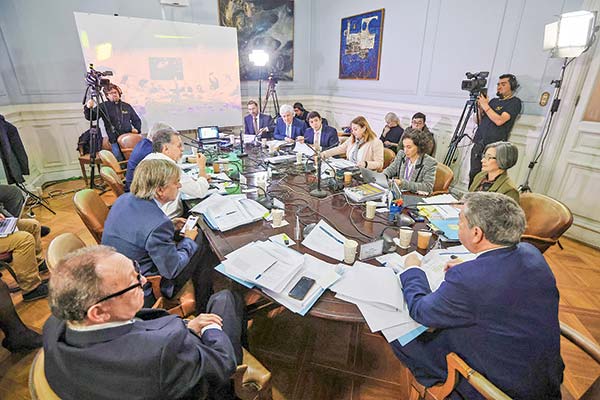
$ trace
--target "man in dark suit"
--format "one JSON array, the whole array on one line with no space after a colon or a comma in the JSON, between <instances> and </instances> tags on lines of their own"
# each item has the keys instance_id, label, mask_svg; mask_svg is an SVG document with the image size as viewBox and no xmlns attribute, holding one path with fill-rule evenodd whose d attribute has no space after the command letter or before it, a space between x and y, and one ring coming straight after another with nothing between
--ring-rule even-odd
<instances>
[{"instance_id":1,"label":"man in dark suit","mask_svg":"<svg viewBox=\"0 0 600 400\"><path fill-rule=\"evenodd\" d=\"M253 135L262 134L262 136L267 137L271 128L273 124L271 116L263 113L259 113L258 105L256 101L251 99L247 104L249 114L244 118L244 133Z\"/></svg>"},{"instance_id":2,"label":"man in dark suit","mask_svg":"<svg viewBox=\"0 0 600 400\"><path fill-rule=\"evenodd\" d=\"M560 331L558 317L559 295L554 277L542 254L532 245L519 242L525 227L525 216L518 204L507 196L498 193L476 192L466 194L459 219L459 239L469 251L478 255L476 259L465 262L454 261L447 264L444 282L435 292L431 290L424 271L419 268L420 262L414 255L407 258L404 271L399 275L411 317L431 330L404 346L395 341L392 346L396 354L421 384L428 386L445 381L447 374L446 355L454 351L475 370L482 374L511 398L526 399L559 399L564 366L560 354ZM450 398L483 399L465 380L461 380Z\"/></svg>"},{"instance_id":3,"label":"man in dark suit","mask_svg":"<svg viewBox=\"0 0 600 400\"><path fill-rule=\"evenodd\" d=\"M71 254L59 263L51 278L50 306L52 314L44 326L45 375L51 387L61 399L162 399L203 398L220 399L233 398L230 377L242 359L241 337L242 333L241 317L242 307L241 299L228 291L219 292L211 297L208 314L202 314L188 322L163 310L142 309L144 292L140 289L148 282L140 273L136 263L107 246L91 246Z\"/></svg>"},{"instance_id":4,"label":"man in dark suit","mask_svg":"<svg viewBox=\"0 0 600 400\"><path fill-rule=\"evenodd\" d=\"M339 144L339 140L336 129L332 127L323 124L323 120L318 112L313 111L308 114L309 123L311 127L304 132L303 141L309 144L313 144L316 149L321 150L326 150L336 146Z\"/></svg>"},{"instance_id":5,"label":"man in dark suit","mask_svg":"<svg viewBox=\"0 0 600 400\"><path fill-rule=\"evenodd\" d=\"M284 140L288 142L292 142L299 136L303 136L306 128L305 124L294 117L294 110L291 105L285 104L280 107L280 114L281 118L278 119L276 125L275 130L273 135L275 140Z\"/></svg>"}]
</instances>

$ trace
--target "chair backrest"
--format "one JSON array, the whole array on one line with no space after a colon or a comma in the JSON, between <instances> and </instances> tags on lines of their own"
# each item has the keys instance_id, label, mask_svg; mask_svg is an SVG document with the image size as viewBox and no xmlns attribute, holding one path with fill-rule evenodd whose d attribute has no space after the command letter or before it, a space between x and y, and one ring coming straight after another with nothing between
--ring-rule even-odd
<instances>
[{"instance_id":1,"label":"chair backrest","mask_svg":"<svg viewBox=\"0 0 600 400\"><path fill-rule=\"evenodd\" d=\"M109 167L103 166L100 169L100 175L104 181L108 184L113 192L118 197L124 193L124 185L121 178L117 174L114 169Z\"/></svg>"},{"instance_id":2,"label":"chair backrest","mask_svg":"<svg viewBox=\"0 0 600 400\"><path fill-rule=\"evenodd\" d=\"M47 256L46 261L50 272L52 272L61 259L73 251L77 250L86 246L86 245L76 234L68 232L57 236L50 243L47 250Z\"/></svg>"},{"instance_id":3,"label":"chair backrest","mask_svg":"<svg viewBox=\"0 0 600 400\"><path fill-rule=\"evenodd\" d=\"M143 139L142 135L137 133L129 133L121 135L116 139L120 147L121 151L125 157L126 161L128 159L135 146Z\"/></svg>"},{"instance_id":4,"label":"chair backrest","mask_svg":"<svg viewBox=\"0 0 600 400\"><path fill-rule=\"evenodd\" d=\"M94 190L90 189L85 189L75 193L73 200L76 210L78 214L90 232L97 242L97 243L101 243L102 235L105 221L108 215L109 211L108 207Z\"/></svg>"},{"instance_id":5,"label":"chair backrest","mask_svg":"<svg viewBox=\"0 0 600 400\"><path fill-rule=\"evenodd\" d=\"M29 389L32 400L60 400L60 398L52 389L48 383L45 375L44 366L44 351L42 347L36 354L31 365L29 375Z\"/></svg>"},{"instance_id":6,"label":"chair backrest","mask_svg":"<svg viewBox=\"0 0 600 400\"><path fill-rule=\"evenodd\" d=\"M102 151L98 152L98 156L102 162L102 164L111 168L116 172L121 174L123 170L122 170L121 166L116 158L112 152L107 150L100 150Z\"/></svg>"},{"instance_id":7,"label":"chair backrest","mask_svg":"<svg viewBox=\"0 0 600 400\"><path fill-rule=\"evenodd\" d=\"M438 162L437 164L434 185L433 189L433 193L447 193L450 186L453 180L454 176L452 169L444 164Z\"/></svg>"},{"instance_id":8,"label":"chair backrest","mask_svg":"<svg viewBox=\"0 0 600 400\"><path fill-rule=\"evenodd\" d=\"M388 148L384 148L384 160L383 167L384 169L388 167L392 162L394 159L396 155L394 151L393 150Z\"/></svg>"},{"instance_id":9,"label":"chair backrest","mask_svg":"<svg viewBox=\"0 0 600 400\"><path fill-rule=\"evenodd\" d=\"M522 193L520 196L520 204L525 214L527 222L527 226L522 238L523 241L529 242L538 248L542 252L546 251L549 247L556 243L560 237L572 224L573 220L573 216L570 210L562 203L550 197L536 193Z\"/></svg>"}]
</instances>

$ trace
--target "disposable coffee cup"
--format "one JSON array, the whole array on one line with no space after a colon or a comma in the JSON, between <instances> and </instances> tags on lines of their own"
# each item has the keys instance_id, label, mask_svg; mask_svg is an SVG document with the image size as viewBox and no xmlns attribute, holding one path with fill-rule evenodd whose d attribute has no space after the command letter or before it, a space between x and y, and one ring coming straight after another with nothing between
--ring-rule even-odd
<instances>
[{"instance_id":1,"label":"disposable coffee cup","mask_svg":"<svg viewBox=\"0 0 600 400\"><path fill-rule=\"evenodd\" d=\"M231 135L229 136L230 144L234 145L232 144L235 144L235 135Z\"/></svg>"},{"instance_id":2,"label":"disposable coffee cup","mask_svg":"<svg viewBox=\"0 0 600 400\"><path fill-rule=\"evenodd\" d=\"M354 240L347 239L344 243L344 262L348 264L353 264L355 260L358 244L359 243Z\"/></svg>"},{"instance_id":3,"label":"disposable coffee cup","mask_svg":"<svg viewBox=\"0 0 600 400\"><path fill-rule=\"evenodd\" d=\"M213 162L213 170L215 174L216 174L220 173L221 169L221 164L218 162Z\"/></svg>"},{"instance_id":4,"label":"disposable coffee cup","mask_svg":"<svg viewBox=\"0 0 600 400\"><path fill-rule=\"evenodd\" d=\"M403 227L399 229L399 247L405 249L409 248L410 246L411 241L413 233L413 228Z\"/></svg>"},{"instance_id":5,"label":"disposable coffee cup","mask_svg":"<svg viewBox=\"0 0 600 400\"><path fill-rule=\"evenodd\" d=\"M371 220L375 217L376 209L376 203L373 201L367 201L366 204L366 218L370 220Z\"/></svg>"},{"instance_id":6,"label":"disposable coffee cup","mask_svg":"<svg viewBox=\"0 0 600 400\"><path fill-rule=\"evenodd\" d=\"M284 214L284 210L278 209L273 209L271 213L272 214L272 218L273 226L277 227L281 226L283 219Z\"/></svg>"},{"instance_id":7,"label":"disposable coffee cup","mask_svg":"<svg viewBox=\"0 0 600 400\"><path fill-rule=\"evenodd\" d=\"M302 164L303 156L302 158L302 154L303 153L300 152L296 153L296 164Z\"/></svg>"},{"instance_id":8,"label":"disposable coffee cup","mask_svg":"<svg viewBox=\"0 0 600 400\"><path fill-rule=\"evenodd\" d=\"M261 141L262 147L265 148L267 147L267 140L266 138L262 138Z\"/></svg>"},{"instance_id":9,"label":"disposable coffee cup","mask_svg":"<svg viewBox=\"0 0 600 400\"><path fill-rule=\"evenodd\" d=\"M346 185L350 185L352 181L352 172L347 172L349 171L345 172L344 173L344 184Z\"/></svg>"},{"instance_id":10,"label":"disposable coffee cup","mask_svg":"<svg viewBox=\"0 0 600 400\"><path fill-rule=\"evenodd\" d=\"M418 236L417 247L421 249L427 249L429 245L430 239L432 235L432 231L420 230L418 232Z\"/></svg>"}]
</instances>

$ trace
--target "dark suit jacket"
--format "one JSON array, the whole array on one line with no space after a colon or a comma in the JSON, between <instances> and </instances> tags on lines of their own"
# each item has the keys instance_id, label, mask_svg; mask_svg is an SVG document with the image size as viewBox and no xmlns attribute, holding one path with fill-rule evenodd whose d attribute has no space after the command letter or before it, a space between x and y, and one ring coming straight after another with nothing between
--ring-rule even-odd
<instances>
[{"instance_id":1,"label":"dark suit jacket","mask_svg":"<svg viewBox=\"0 0 600 400\"><path fill-rule=\"evenodd\" d=\"M436 292L431 292L425 273L419 268L408 269L400 275L404 293L412 318L425 326L438 329L436 336L428 341L422 340L414 345L421 345L420 353L423 360L439 360L430 367L436 370L426 385L445 380L447 372L445 357L449 352L455 352L473 368L485 376L511 398L526 399L559 399L564 366L560 354L560 331L558 317L559 295L554 277L542 254L530 244L521 243L513 247L493 250L482 254L474 260L455 266L446 273L444 281ZM467 391L474 391L464 380L459 387L468 398L482 398Z\"/></svg>"},{"instance_id":2,"label":"dark suit jacket","mask_svg":"<svg viewBox=\"0 0 600 400\"><path fill-rule=\"evenodd\" d=\"M25 181L23 175L29 175L28 157L25 149L18 132L17 128L12 124L5 120L4 116L0 114L0 155L8 184L21 183Z\"/></svg>"},{"instance_id":3,"label":"dark suit jacket","mask_svg":"<svg viewBox=\"0 0 600 400\"><path fill-rule=\"evenodd\" d=\"M284 121L280 118L278 118L276 124L275 130L273 135L274 139L279 140L284 140L286 136L286 125ZM299 136L303 136L306 126L303 122L293 118L292 123L292 134L291 138L294 139Z\"/></svg>"},{"instance_id":4,"label":"dark suit jacket","mask_svg":"<svg viewBox=\"0 0 600 400\"><path fill-rule=\"evenodd\" d=\"M200 338L187 328L182 319L168 314L163 310L141 309L137 316L142 319L126 325L94 331L76 331L68 328L65 322L52 316L46 321L43 334L45 358L44 368L48 382L54 391L63 399L149 399L216 398L212 393L218 388L228 384L231 374L235 371L236 365L234 350L228 336L222 330L208 329Z\"/></svg>"},{"instance_id":5,"label":"dark suit jacket","mask_svg":"<svg viewBox=\"0 0 600 400\"><path fill-rule=\"evenodd\" d=\"M254 128L252 119L252 115L249 114L244 117L244 134L251 134L256 135ZM266 114L259 114L259 129L266 127L272 127L273 123L271 116Z\"/></svg>"},{"instance_id":6,"label":"dark suit jacket","mask_svg":"<svg viewBox=\"0 0 600 400\"><path fill-rule=\"evenodd\" d=\"M160 275L164 278L161 282L161 290L168 298L173 295L173 283L168 281L177 277L189 262L191 257L198 249L196 242L188 238L184 238L176 244L174 240L174 227L172 221L167 217L154 200L145 200L137 198L130 193L126 193L118 198L113 205L106 220L102 237L102 244L115 247L118 252L130 258L139 262L142 275Z\"/></svg>"},{"instance_id":7,"label":"dark suit jacket","mask_svg":"<svg viewBox=\"0 0 600 400\"><path fill-rule=\"evenodd\" d=\"M131 183L133 179L135 169L140 162L149 154L152 153L152 143L149 139L145 138L140 142L136 144L127 162L127 169L125 179L125 191L129 192Z\"/></svg>"},{"instance_id":8,"label":"dark suit jacket","mask_svg":"<svg viewBox=\"0 0 600 400\"><path fill-rule=\"evenodd\" d=\"M321 129L321 133L320 142L321 148L325 150L336 146L339 144L339 140L336 129L329 126L323 125ZM315 132L312 128L308 128L304 133L305 142L310 144L314 144L314 136Z\"/></svg>"}]
</instances>

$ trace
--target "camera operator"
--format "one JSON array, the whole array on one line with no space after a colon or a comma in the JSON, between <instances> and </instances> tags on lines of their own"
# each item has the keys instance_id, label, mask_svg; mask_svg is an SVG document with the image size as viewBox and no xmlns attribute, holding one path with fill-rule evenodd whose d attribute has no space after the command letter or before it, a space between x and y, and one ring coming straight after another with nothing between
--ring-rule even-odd
<instances>
[{"instance_id":1,"label":"camera operator","mask_svg":"<svg viewBox=\"0 0 600 400\"><path fill-rule=\"evenodd\" d=\"M477 119L478 127L473 140L474 143L471 152L471 160L469 176L469 185L471 184L475 175L481 171L482 166L481 162L483 150L488 144L500 141L507 141L516 119L521 111L522 106L520 98L514 96L514 91L519 87L516 77L511 74L504 74L499 77L497 85L497 97L490 100L483 92L477 97L478 111Z\"/></svg>"},{"instance_id":2,"label":"camera operator","mask_svg":"<svg viewBox=\"0 0 600 400\"><path fill-rule=\"evenodd\" d=\"M109 141L112 147L112 152L119 161L125 160L121 152L116 139L122 134L129 133L137 133L141 132L141 120L131 105L125 102L121 101L122 91L116 84L109 84L104 89L108 101L104 102L100 105L100 116L103 120ZM97 110L94 102L91 98L84 106L84 115L87 120L90 120L91 116L96 114Z\"/></svg>"}]
</instances>

